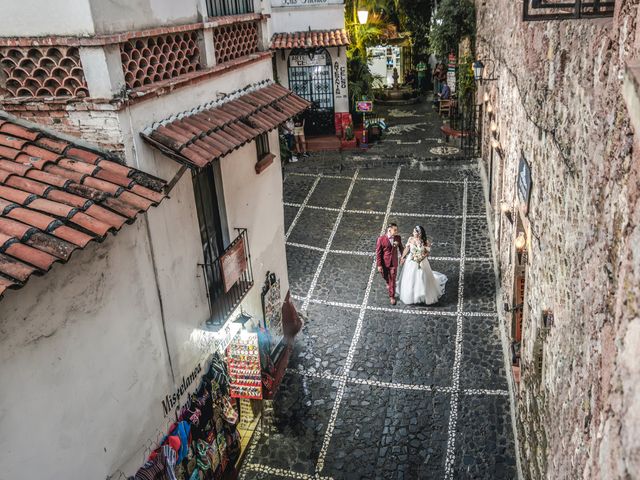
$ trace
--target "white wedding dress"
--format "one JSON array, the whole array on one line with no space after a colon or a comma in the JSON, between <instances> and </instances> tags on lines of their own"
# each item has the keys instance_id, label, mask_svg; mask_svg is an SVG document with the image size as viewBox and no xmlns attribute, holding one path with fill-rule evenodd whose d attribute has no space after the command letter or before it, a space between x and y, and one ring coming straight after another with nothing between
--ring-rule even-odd
<instances>
[{"instance_id":1,"label":"white wedding dress","mask_svg":"<svg viewBox=\"0 0 640 480\"><path fill-rule=\"evenodd\" d=\"M410 250L401 272L399 283L399 298L405 304L416 304L420 303L428 305L436 303L445 292L445 286L448 279L444 274L437 272L433 272L427 256L418 264L414 259L414 255L419 255L424 248L422 244L410 243Z\"/></svg>"}]
</instances>

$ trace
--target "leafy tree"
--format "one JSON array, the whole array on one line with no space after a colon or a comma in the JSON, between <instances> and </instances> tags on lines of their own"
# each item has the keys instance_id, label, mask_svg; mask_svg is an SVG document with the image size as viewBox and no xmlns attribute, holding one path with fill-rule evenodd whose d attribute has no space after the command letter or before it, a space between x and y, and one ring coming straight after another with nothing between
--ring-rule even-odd
<instances>
[{"instance_id":1,"label":"leafy tree","mask_svg":"<svg viewBox=\"0 0 640 480\"><path fill-rule=\"evenodd\" d=\"M428 38L430 46L430 50L437 56L441 58L445 57L450 51L457 51L458 44L462 38L468 36L474 39L475 31L475 8L472 0L442 0L438 5L436 10L432 18Z\"/></svg>"}]
</instances>

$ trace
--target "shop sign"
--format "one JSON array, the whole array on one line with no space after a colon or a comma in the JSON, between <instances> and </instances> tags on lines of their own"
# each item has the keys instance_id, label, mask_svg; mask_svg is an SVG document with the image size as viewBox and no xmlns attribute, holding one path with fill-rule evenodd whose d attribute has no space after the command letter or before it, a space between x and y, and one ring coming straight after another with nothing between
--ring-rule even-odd
<instances>
[{"instance_id":1,"label":"shop sign","mask_svg":"<svg viewBox=\"0 0 640 480\"><path fill-rule=\"evenodd\" d=\"M347 98L347 79L346 66L342 65L342 67L337 60L334 63L335 94L335 99Z\"/></svg>"},{"instance_id":2,"label":"shop sign","mask_svg":"<svg viewBox=\"0 0 640 480\"><path fill-rule=\"evenodd\" d=\"M357 101L356 104L356 111L358 112L365 113L369 113L373 112L373 102L371 101Z\"/></svg>"},{"instance_id":3,"label":"shop sign","mask_svg":"<svg viewBox=\"0 0 640 480\"><path fill-rule=\"evenodd\" d=\"M448 70L455 70L456 66L456 63L457 59L455 54L451 53L448 57Z\"/></svg>"},{"instance_id":4,"label":"shop sign","mask_svg":"<svg viewBox=\"0 0 640 480\"><path fill-rule=\"evenodd\" d=\"M228 371L230 378L230 396L234 398L262 399L262 374L260 358L258 334L242 331L237 335L229 346L227 352L227 359Z\"/></svg>"},{"instance_id":5,"label":"shop sign","mask_svg":"<svg viewBox=\"0 0 640 480\"><path fill-rule=\"evenodd\" d=\"M190 375L186 377L183 376L181 384L177 387L173 393L166 395L164 400L161 400L163 411L165 417L172 411L175 406L179 404L180 399L187 391L196 379L201 371L201 365L199 362Z\"/></svg>"},{"instance_id":6,"label":"shop sign","mask_svg":"<svg viewBox=\"0 0 640 480\"><path fill-rule=\"evenodd\" d=\"M518 196L521 203L521 207L524 214L528 214L529 204L532 184L531 171L529 164L522 153L518 169L517 188L518 192Z\"/></svg>"},{"instance_id":7,"label":"shop sign","mask_svg":"<svg viewBox=\"0 0 640 480\"><path fill-rule=\"evenodd\" d=\"M247 268L247 261L244 252L244 239L240 238L221 258L221 267L225 293L229 291L237 282L241 277Z\"/></svg>"},{"instance_id":8,"label":"shop sign","mask_svg":"<svg viewBox=\"0 0 640 480\"><path fill-rule=\"evenodd\" d=\"M272 7L299 7L320 5L337 4L342 4L344 0L271 0Z\"/></svg>"},{"instance_id":9,"label":"shop sign","mask_svg":"<svg viewBox=\"0 0 640 480\"><path fill-rule=\"evenodd\" d=\"M326 55L322 54L317 55L311 54L294 54L289 56L289 67L298 67L321 66L326 66L327 61L326 59Z\"/></svg>"}]
</instances>

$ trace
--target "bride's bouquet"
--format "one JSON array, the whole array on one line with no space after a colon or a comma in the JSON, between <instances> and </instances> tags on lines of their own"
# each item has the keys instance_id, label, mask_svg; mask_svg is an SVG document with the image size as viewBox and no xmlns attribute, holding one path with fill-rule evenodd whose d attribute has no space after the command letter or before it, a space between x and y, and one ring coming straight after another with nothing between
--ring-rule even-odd
<instances>
[{"instance_id":1,"label":"bride's bouquet","mask_svg":"<svg viewBox=\"0 0 640 480\"><path fill-rule=\"evenodd\" d=\"M428 257L430 250L430 244L425 245L427 246L412 245L411 250L412 258L418 265L421 269L421 263L424 259Z\"/></svg>"}]
</instances>

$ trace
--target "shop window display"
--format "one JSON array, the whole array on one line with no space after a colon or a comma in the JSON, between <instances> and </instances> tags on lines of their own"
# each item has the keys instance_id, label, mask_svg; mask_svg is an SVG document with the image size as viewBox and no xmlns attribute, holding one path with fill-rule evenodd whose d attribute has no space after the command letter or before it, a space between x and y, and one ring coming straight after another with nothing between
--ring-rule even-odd
<instances>
[{"instance_id":1,"label":"shop window display","mask_svg":"<svg viewBox=\"0 0 640 480\"><path fill-rule=\"evenodd\" d=\"M230 396L230 378L223 360L217 353L212 356L207 374L202 377L200 385L177 414L176 421L170 428L158 448L151 453L146 462L130 480L151 480L155 479L188 480L213 480L222 479L226 473L234 470L241 451L241 438L237 428L238 420L238 413Z\"/></svg>"}]
</instances>

